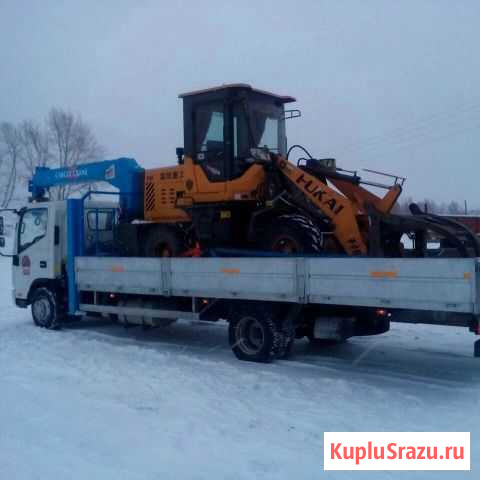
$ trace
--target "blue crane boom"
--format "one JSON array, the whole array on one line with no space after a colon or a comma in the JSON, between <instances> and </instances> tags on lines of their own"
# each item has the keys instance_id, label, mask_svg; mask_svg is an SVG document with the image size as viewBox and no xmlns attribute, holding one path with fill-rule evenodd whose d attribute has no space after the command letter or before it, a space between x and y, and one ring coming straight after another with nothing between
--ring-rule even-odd
<instances>
[{"instance_id":1,"label":"blue crane boom","mask_svg":"<svg viewBox=\"0 0 480 480\"><path fill-rule=\"evenodd\" d=\"M143 217L144 168L143 170L133 158L120 158L83 164L73 167L69 167L52 169L47 167L37 167L33 176L29 183L28 189L32 196L32 200L43 200L50 187L81 183L107 182L119 190L120 206L124 216L130 219Z\"/></svg>"}]
</instances>

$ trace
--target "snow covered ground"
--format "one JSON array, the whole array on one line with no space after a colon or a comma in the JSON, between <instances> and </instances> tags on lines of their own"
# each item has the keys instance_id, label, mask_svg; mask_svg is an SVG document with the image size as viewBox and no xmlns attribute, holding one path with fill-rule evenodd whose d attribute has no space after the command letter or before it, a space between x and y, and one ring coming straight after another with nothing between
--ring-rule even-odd
<instances>
[{"instance_id":1,"label":"snow covered ground","mask_svg":"<svg viewBox=\"0 0 480 480\"><path fill-rule=\"evenodd\" d=\"M478 478L480 443L477 432L480 426L480 360L472 358L473 335L465 329L395 324L393 330L383 336L353 339L342 345L315 351L304 341L297 343L293 360L261 365L236 361L228 348L225 325L193 326L183 322L163 330L145 332L93 320L54 332L34 328L28 311L13 307L10 296L10 260L0 259L0 479L129 479L317 479ZM323 431L472 431L472 472L323 472Z\"/></svg>"}]
</instances>

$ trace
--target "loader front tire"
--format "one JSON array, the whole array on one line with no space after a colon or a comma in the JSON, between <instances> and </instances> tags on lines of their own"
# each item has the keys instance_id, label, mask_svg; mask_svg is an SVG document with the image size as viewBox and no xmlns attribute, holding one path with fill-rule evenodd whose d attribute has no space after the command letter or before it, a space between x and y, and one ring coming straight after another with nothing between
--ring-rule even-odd
<instances>
[{"instance_id":1,"label":"loader front tire","mask_svg":"<svg viewBox=\"0 0 480 480\"><path fill-rule=\"evenodd\" d=\"M311 219L303 215L297 214L289 214L280 216L270 223L263 241L261 245L264 250L288 254L305 253L318 253L322 251L322 236L318 227L313 223Z\"/></svg>"},{"instance_id":2,"label":"loader front tire","mask_svg":"<svg viewBox=\"0 0 480 480\"><path fill-rule=\"evenodd\" d=\"M252 305L244 307L240 307L231 314L229 321L229 342L233 352L238 359L248 361L267 363L273 361L277 356L283 345L284 339L283 333L278 328L277 323L272 311L259 305Z\"/></svg>"},{"instance_id":3,"label":"loader front tire","mask_svg":"<svg viewBox=\"0 0 480 480\"><path fill-rule=\"evenodd\" d=\"M147 231L146 236L144 250L146 257L176 257L181 255L186 249L181 233L177 228L167 225L157 225L152 227Z\"/></svg>"}]
</instances>

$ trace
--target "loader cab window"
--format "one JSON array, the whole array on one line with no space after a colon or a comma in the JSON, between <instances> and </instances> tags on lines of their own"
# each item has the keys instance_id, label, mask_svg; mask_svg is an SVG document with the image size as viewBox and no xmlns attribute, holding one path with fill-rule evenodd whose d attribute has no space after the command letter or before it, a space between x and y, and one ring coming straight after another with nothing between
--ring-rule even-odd
<instances>
[{"instance_id":1,"label":"loader cab window","mask_svg":"<svg viewBox=\"0 0 480 480\"><path fill-rule=\"evenodd\" d=\"M250 101L247 106L244 102L235 103L233 109L233 155L232 178L237 178L243 174L250 166L250 148L258 147L265 148L275 153L285 154L286 141L285 134L285 123L283 106L278 106L269 101Z\"/></svg>"},{"instance_id":2,"label":"loader cab window","mask_svg":"<svg viewBox=\"0 0 480 480\"><path fill-rule=\"evenodd\" d=\"M252 164L250 149L259 147L266 148L274 153L285 154L286 141L285 135L284 105L269 96L257 96L251 97L247 96L207 100L186 105L188 118L185 130L194 133L186 141L187 151L191 151L195 162L201 166L210 182L222 182L239 178Z\"/></svg>"},{"instance_id":3,"label":"loader cab window","mask_svg":"<svg viewBox=\"0 0 480 480\"><path fill-rule=\"evenodd\" d=\"M201 165L205 173L210 181L225 181L226 177L225 166L225 148L224 135L225 127L223 103L215 102L197 105L194 114L196 163Z\"/></svg>"},{"instance_id":4,"label":"loader cab window","mask_svg":"<svg viewBox=\"0 0 480 480\"><path fill-rule=\"evenodd\" d=\"M265 148L275 153L285 154L285 128L284 111L283 106L271 102L261 101L253 101L250 105L249 119L252 131L254 147Z\"/></svg>"},{"instance_id":5,"label":"loader cab window","mask_svg":"<svg viewBox=\"0 0 480 480\"><path fill-rule=\"evenodd\" d=\"M244 106L242 103L235 103L233 110L233 153L232 174L232 178L238 178L246 171L251 164L246 161L250 156L250 146L248 126L246 114Z\"/></svg>"},{"instance_id":6,"label":"loader cab window","mask_svg":"<svg viewBox=\"0 0 480 480\"><path fill-rule=\"evenodd\" d=\"M267 148L271 151L278 152L279 148L278 139L279 120L277 118L267 117L266 116L262 135L258 143L258 146Z\"/></svg>"},{"instance_id":7,"label":"loader cab window","mask_svg":"<svg viewBox=\"0 0 480 480\"><path fill-rule=\"evenodd\" d=\"M47 232L48 216L48 209L44 208L38 208L34 209L30 209L25 211L21 217L19 224L18 236L18 253L22 252L43 238L44 238Z\"/></svg>"}]
</instances>

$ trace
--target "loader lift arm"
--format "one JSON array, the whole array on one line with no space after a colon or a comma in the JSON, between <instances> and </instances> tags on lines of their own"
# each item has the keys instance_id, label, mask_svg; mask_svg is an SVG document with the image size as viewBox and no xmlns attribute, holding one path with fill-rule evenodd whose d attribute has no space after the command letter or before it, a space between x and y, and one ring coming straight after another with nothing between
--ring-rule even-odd
<instances>
[{"instance_id":1,"label":"loader lift arm","mask_svg":"<svg viewBox=\"0 0 480 480\"><path fill-rule=\"evenodd\" d=\"M34 175L29 182L28 190L32 195L32 201L42 201L46 199L46 195L51 187L74 184L85 184L104 181L119 189L120 205L123 215L126 219L143 218L143 193L144 171L133 158L118 158L118 159L99 161L76 166L53 169L46 167L37 167Z\"/></svg>"},{"instance_id":2,"label":"loader lift arm","mask_svg":"<svg viewBox=\"0 0 480 480\"><path fill-rule=\"evenodd\" d=\"M480 239L465 226L438 216L424 213L413 203L410 208L412 215L399 215L391 212L402 190L404 178L379 172L371 172L394 178L393 185L364 181L355 173L336 168L334 159L317 160L311 157L295 165L288 161L288 157L273 156L274 163L289 181L290 187L301 194L311 202L320 214L328 218L334 228L335 236L347 254L354 255L385 256L402 254L401 237L405 234L415 239L414 255L421 257L426 255L428 238L438 236L448 242L451 248L444 248L442 254L448 256L472 257L480 255ZM365 189L362 184L383 188L388 191L382 198Z\"/></svg>"},{"instance_id":3,"label":"loader lift arm","mask_svg":"<svg viewBox=\"0 0 480 480\"><path fill-rule=\"evenodd\" d=\"M388 188L386 195L381 198L368 191L360 185L360 178L355 175L350 176L337 172L336 168L326 168L319 165L319 161L312 158L307 161L306 167L296 166L283 157L278 156L275 163L279 169L297 189L305 195L319 210L322 214L329 218L335 228L335 235L347 254L352 255L366 255L370 252L365 237L361 232L358 220L359 215L368 216L370 210L373 209L384 215L389 214L402 190L401 184L397 183ZM327 183L327 179L336 187L337 191L330 187ZM329 159L334 164L333 159Z\"/></svg>"}]
</instances>

